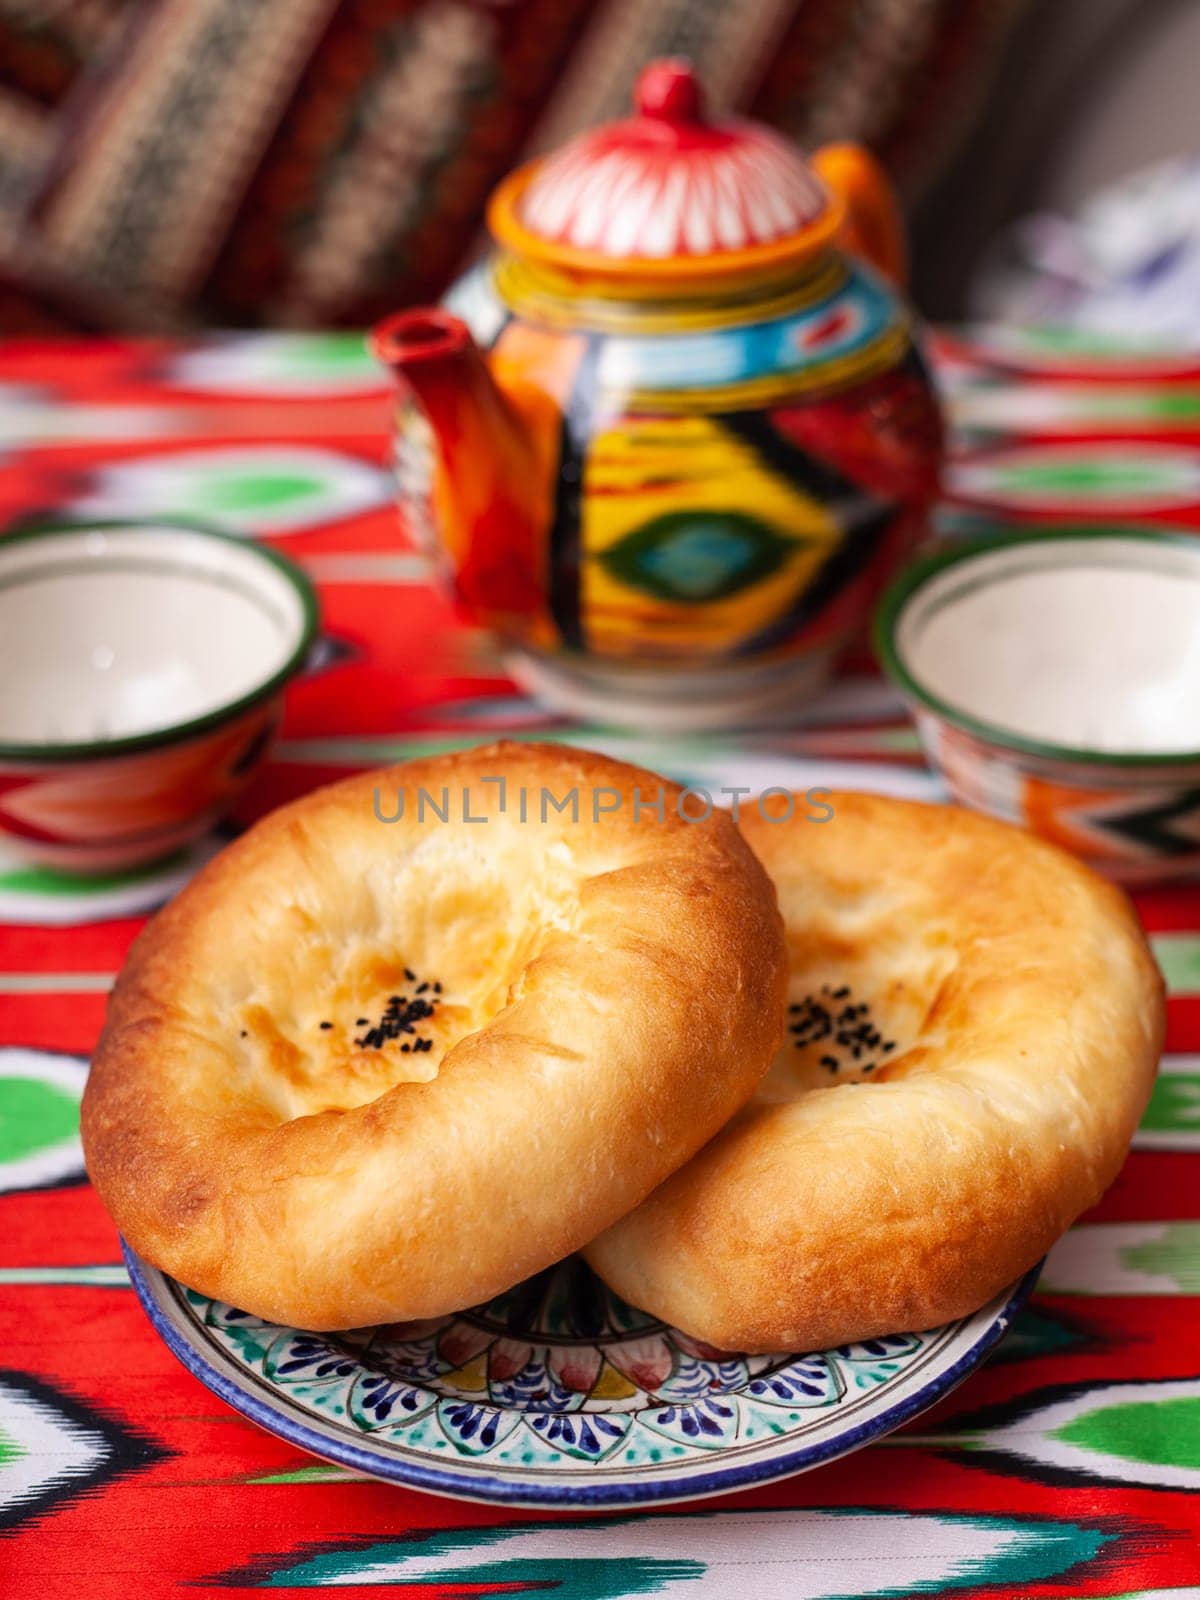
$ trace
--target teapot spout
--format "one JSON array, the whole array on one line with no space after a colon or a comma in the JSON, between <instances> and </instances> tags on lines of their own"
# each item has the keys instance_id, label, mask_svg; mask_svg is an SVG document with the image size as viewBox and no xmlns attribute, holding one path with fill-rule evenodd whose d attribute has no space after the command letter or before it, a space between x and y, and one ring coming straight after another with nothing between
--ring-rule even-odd
<instances>
[{"instance_id":1,"label":"teapot spout","mask_svg":"<svg viewBox=\"0 0 1200 1600\"><path fill-rule=\"evenodd\" d=\"M504 615L526 616L539 609L544 591L539 552L547 515L545 472L525 419L501 389L464 321L438 307L397 313L375 326L370 339L373 352L393 373L403 401L422 414L432 435L434 463L430 493L435 535L447 554L460 596L473 613L503 628ZM407 431L403 406L399 418L399 453L403 456Z\"/></svg>"}]
</instances>

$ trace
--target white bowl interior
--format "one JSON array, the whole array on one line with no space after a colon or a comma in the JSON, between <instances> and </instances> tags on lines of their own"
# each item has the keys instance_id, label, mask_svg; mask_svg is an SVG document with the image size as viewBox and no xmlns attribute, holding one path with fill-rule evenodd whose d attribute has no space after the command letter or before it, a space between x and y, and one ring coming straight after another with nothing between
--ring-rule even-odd
<instances>
[{"instance_id":1,"label":"white bowl interior","mask_svg":"<svg viewBox=\"0 0 1200 1600\"><path fill-rule=\"evenodd\" d=\"M928 581L909 599L899 619L895 640L900 659L919 686L953 710L1001 731L1073 750L1136 755L1172 755L1200 751L1200 546L1118 537L1071 539L1048 536L958 561Z\"/></svg>"},{"instance_id":2,"label":"white bowl interior","mask_svg":"<svg viewBox=\"0 0 1200 1600\"><path fill-rule=\"evenodd\" d=\"M303 635L305 620L301 597L285 575L250 544L240 545L179 528L142 527L107 530L89 529L0 543L0 743L55 746L106 741L160 732L233 705L265 684L284 667Z\"/></svg>"}]
</instances>

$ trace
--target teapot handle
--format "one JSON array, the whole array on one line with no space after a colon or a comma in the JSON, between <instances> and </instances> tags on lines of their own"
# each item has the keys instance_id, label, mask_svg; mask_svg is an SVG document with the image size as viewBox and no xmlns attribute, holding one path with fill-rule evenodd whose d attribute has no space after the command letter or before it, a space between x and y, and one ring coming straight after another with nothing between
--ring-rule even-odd
<instances>
[{"instance_id":1,"label":"teapot handle","mask_svg":"<svg viewBox=\"0 0 1200 1600\"><path fill-rule=\"evenodd\" d=\"M890 279L902 285L906 277L907 257L903 222L896 194L881 164L865 147L850 142L826 144L811 155L810 163L826 186L843 202L846 212L839 239L849 250L871 262Z\"/></svg>"}]
</instances>

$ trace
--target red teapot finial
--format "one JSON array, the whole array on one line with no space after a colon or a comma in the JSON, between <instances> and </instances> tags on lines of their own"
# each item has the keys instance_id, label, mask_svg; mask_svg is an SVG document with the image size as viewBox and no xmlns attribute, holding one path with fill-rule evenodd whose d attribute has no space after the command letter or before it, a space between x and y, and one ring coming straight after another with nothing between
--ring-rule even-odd
<instances>
[{"instance_id":1,"label":"red teapot finial","mask_svg":"<svg viewBox=\"0 0 1200 1600\"><path fill-rule=\"evenodd\" d=\"M642 117L675 122L696 122L704 120L705 110L703 91L690 61L683 58L667 58L653 61L643 69L635 85L634 102L637 113Z\"/></svg>"}]
</instances>

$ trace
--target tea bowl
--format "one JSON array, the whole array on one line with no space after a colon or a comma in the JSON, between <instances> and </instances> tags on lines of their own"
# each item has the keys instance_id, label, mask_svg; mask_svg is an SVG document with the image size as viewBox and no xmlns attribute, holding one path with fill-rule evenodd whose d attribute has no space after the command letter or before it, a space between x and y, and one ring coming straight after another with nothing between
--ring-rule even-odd
<instances>
[{"instance_id":1,"label":"tea bowl","mask_svg":"<svg viewBox=\"0 0 1200 1600\"><path fill-rule=\"evenodd\" d=\"M296 566L271 550L207 527L167 519L142 522L43 525L0 538L0 840L9 856L86 875L122 871L162 857L206 831L225 812L261 764L277 724L283 687L301 669L316 632L317 606L311 585Z\"/></svg>"},{"instance_id":2,"label":"tea bowl","mask_svg":"<svg viewBox=\"0 0 1200 1600\"><path fill-rule=\"evenodd\" d=\"M1194 875L1200 868L1200 541L1192 534L1160 528L1069 525L984 538L918 559L891 584L876 615L875 642L883 666L909 702L925 751L958 802L1027 827L1075 853L1118 882L1137 883Z\"/></svg>"}]
</instances>

